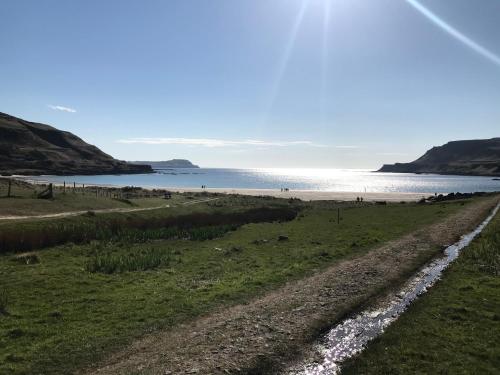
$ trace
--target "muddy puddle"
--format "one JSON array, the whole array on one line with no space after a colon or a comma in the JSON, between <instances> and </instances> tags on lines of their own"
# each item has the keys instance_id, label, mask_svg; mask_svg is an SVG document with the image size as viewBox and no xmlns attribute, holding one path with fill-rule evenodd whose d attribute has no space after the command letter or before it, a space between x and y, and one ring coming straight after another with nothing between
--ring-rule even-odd
<instances>
[{"instance_id":1,"label":"muddy puddle","mask_svg":"<svg viewBox=\"0 0 500 375\"><path fill-rule=\"evenodd\" d=\"M312 355L306 360L287 369L283 373L291 375L323 375L338 374L343 361L361 352L366 346L368 342L383 333L386 327L396 320L418 296L426 292L440 277L444 269L457 258L461 250L469 244L486 226L499 210L499 203L492 212L474 231L462 236L458 242L446 248L443 257L436 259L425 266L402 287L398 292L387 295L375 306L345 320L333 328L314 346Z\"/></svg>"}]
</instances>

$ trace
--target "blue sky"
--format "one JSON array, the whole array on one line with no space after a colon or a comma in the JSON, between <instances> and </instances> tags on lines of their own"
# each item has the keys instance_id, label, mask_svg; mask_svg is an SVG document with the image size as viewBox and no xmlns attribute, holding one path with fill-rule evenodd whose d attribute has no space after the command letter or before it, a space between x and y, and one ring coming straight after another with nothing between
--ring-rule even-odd
<instances>
[{"instance_id":1,"label":"blue sky","mask_svg":"<svg viewBox=\"0 0 500 375\"><path fill-rule=\"evenodd\" d=\"M451 140L500 136L500 1L496 0L328 0L205 0L133 1L126 0L44 1L7 0L0 2L0 47L0 111L70 131L118 158L128 160L161 160L186 157L199 165L213 167L276 167L377 168L383 163L413 160L429 148Z\"/></svg>"}]
</instances>

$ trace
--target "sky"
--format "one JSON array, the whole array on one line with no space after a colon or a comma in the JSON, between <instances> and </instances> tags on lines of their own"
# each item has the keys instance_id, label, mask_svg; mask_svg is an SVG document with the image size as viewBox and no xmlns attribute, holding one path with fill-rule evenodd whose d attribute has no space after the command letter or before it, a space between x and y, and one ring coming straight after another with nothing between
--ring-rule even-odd
<instances>
[{"instance_id":1,"label":"sky","mask_svg":"<svg viewBox=\"0 0 500 375\"><path fill-rule=\"evenodd\" d=\"M0 3L0 111L32 121L45 123L72 132L111 155L122 160L163 160L185 158L205 167L257 168L262 167L299 168L377 168L386 163L413 161L431 147L453 140L499 137L500 130L500 0L183 0L84 0L5 0Z\"/></svg>"}]
</instances>

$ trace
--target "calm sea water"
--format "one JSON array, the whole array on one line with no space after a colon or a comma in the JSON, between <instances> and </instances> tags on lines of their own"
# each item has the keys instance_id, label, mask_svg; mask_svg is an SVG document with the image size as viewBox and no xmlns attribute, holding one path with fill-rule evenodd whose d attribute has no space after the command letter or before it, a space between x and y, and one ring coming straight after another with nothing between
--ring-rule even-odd
<instances>
[{"instance_id":1,"label":"calm sea water","mask_svg":"<svg viewBox=\"0 0 500 375\"><path fill-rule=\"evenodd\" d=\"M488 191L500 191L500 182L490 177L429 175L381 173L364 170L316 169L236 169L202 168L200 169L177 169L159 170L153 174L129 175L75 176L42 176L29 178L42 181L76 183L130 186L176 188L197 188L204 184L209 188L279 189L285 186L291 190L310 190L344 192L382 192L437 193Z\"/></svg>"}]
</instances>

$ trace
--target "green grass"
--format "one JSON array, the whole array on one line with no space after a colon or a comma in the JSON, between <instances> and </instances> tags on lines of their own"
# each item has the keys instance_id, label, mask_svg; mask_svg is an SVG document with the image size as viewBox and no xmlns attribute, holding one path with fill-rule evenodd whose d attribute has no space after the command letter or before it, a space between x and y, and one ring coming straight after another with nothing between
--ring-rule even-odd
<instances>
[{"instance_id":1,"label":"green grass","mask_svg":"<svg viewBox=\"0 0 500 375\"><path fill-rule=\"evenodd\" d=\"M497 215L480 237L475 240L445 272L442 279L428 293L418 300L379 338L369 345L368 349L358 357L350 361L342 374L498 374L500 369L500 215Z\"/></svg>"},{"instance_id":2,"label":"green grass","mask_svg":"<svg viewBox=\"0 0 500 375\"><path fill-rule=\"evenodd\" d=\"M132 242L139 243L153 240L168 239L188 239L194 241L201 241L214 239L221 236L230 231L235 230L242 224L234 224L230 225L217 225L189 228L180 228L175 226L171 227L165 227L154 229L145 229L141 230L130 228L121 230L116 234L109 237L109 240L113 242Z\"/></svg>"},{"instance_id":3,"label":"green grass","mask_svg":"<svg viewBox=\"0 0 500 375\"><path fill-rule=\"evenodd\" d=\"M102 253L98 252L85 264L85 268L88 272L110 274L127 272L132 271L144 271L154 269L163 266L169 265L171 256L170 257L170 252L159 248L145 248L133 252L116 254L105 252L107 253Z\"/></svg>"},{"instance_id":4,"label":"green grass","mask_svg":"<svg viewBox=\"0 0 500 375\"><path fill-rule=\"evenodd\" d=\"M7 291L2 287L0 287L0 316L3 315L7 315L8 313L7 309L8 305L8 298Z\"/></svg>"},{"instance_id":5,"label":"green grass","mask_svg":"<svg viewBox=\"0 0 500 375\"><path fill-rule=\"evenodd\" d=\"M39 264L27 265L14 261L12 254L0 256L0 284L8 294L8 315L0 318L0 373L26 374L37 373L68 373L87 364L94 363L111 351L152 330L174 326L221 306L244 302L286 283L317 271L340 260L362 254L377 245L440 219L458 210L463 203L456 202L434 205L399 204L383 206L369 205L349 206L342 203L341 222L337 224L337 204L329 202L303 204L303 210L294 221L247 224L214 240L198 241L179 239L139 242L120 242L100 241L78 246L70 244L38 251ZM259 204L289 204L280 200L226 197L214 206L205 205L200 209L208 211ZM118 267L120 272L89 272L89 264L96 258L96 251L103 255L97 268ZM277 241L280 235L289 236L288 241ZM126 265L127 258L135 259L132 265Z\"/></svg>"},{"instance_id":6,"label":"green grass","mask_svg":"<svg viewBox=\"0 0 500 375\"><path fill-rule=\"evenodd\" d=\"M74 191L69 186L64 194L61 187L54 187L55 196L54 199L47 200L43 199L37 199L36 194L46 188L46 185L36 185L16 180L12 180L11 197L7 198L7 179L0 177L0 215L10 216L39 215L72 211L78 211L93 210L115 208L130 208L153 207L168 204L174 205L188 201L187 196L182 194L173 194L171 200L166 200L158 197L142 198L144 197L126 199L124 198L112 198L112 194L122 194L119 189L102 189L99 191L109 191L109 196L100 195L96 197L94 189L90 187L83 190L80 188Z\"/></svg>"}]
</instances>

